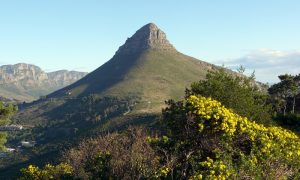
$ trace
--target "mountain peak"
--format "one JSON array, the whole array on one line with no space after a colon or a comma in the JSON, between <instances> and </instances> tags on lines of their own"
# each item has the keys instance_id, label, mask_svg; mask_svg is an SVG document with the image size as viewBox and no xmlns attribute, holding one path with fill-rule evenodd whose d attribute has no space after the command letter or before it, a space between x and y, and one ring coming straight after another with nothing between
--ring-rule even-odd
<instances>
[{"instance_id":1,"label":"mountain peak","mask_svg":"<svg viewBox=\"0 0 300 180\"><path fill-rule=\"evenodd\" d=\"M141 28L147 28L155 30L159 30L158 26L155 24L153 23L149 23L145 25Z\"/></svg>"},{"instance_id":2,"label":"mountain peak","mask_svg":"<svg viewBox=\"0 0 300 180\"><path fill-rule=\"evenodd\" d=\"M128 54L133 53L140 52L147 49L152 49L165 50L170 51L175 49L171 43L167 40L166 34L153 23L149 23L140 28L134 35L126 40L125 44L120 47L116 54Z\"/></svg>"}]
</instances>

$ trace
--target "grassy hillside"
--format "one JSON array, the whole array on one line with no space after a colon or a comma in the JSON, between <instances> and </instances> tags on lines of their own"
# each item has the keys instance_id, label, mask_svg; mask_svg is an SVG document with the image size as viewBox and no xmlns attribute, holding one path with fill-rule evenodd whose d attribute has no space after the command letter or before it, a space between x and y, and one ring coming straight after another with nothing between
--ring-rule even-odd
<instances>
[{"instance_id":1,"label":"grassy hillside","mask_svg":"<svg viewBox=\"0 0 300 180\"><path fill-rule=\"evenodd\" d=\"M52 94L48 97L58 97L62 98L67 97L81 97L90 94L96 94L100 96L116 96L120 97L137 96L141 98L141 102L151 103L152 106L151 111L160 111L160 110L166 99L173 98L177 99L183 96L185 87L189 86L191 82L197 81L204 78L207 71L216 68L212 65L182 54L176 51L169 51L151 50L151 49L141 53L130 55L115 55L112 59L96 70L74 84Z\"/></svg>"}]
</instances>

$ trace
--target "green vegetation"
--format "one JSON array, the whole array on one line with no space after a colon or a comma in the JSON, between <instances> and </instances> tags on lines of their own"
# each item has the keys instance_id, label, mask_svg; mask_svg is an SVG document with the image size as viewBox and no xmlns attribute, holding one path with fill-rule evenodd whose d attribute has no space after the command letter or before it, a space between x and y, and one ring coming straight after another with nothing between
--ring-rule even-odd
<instances>
[{"instance_id":1,"label":"green vegetation","mask_svg":"<svg viewBox=\"0 0 300 180\"><path fill-rule=\"evenodd\" d=\"M161 167L166 170L165 176L176 179L180 178L211 179L245 179L248 177L255 179L282 179L294 177L295 178L299 176L298 172L300 167L298 160L300 153L300 138L295 134L282 128L274 126L268 127L256 123L238 115L223 106L220 102L200 96L191 95L187 97L184 102L170 103L169 107L164 111L164 117L163 122L168 130L165 136L158 138L149 138L149 141L158 152L160 152L163 163Z\"/></svg>"},{"instance_id":2,"label":"green vegetation","mask_svg":"<svg viewBox=\"0 0 300 180\"><path fill-rule=\"evenodd\" d=\"M140 97L142 102L151 102L152 107L147 109L147 112L160 112L166 99L174 98L178 100L184 96L184 91L191 83L200 79L204 79L208 70L218 69L215 66L182 54L176 51L166 51L150 49L139 53L131 54L116 54L114 57L99 68L74 84L51 95L56 98L67 98L65 91L72 92L72 97L87 96L90 94L95 94L99 96L107 96L112 97L116 96L122 98L130 96L136 96ZM145 111L145 109L136 109L136 111Z\"/></svg>"},{"instance_id":3,"label":"green vegetation","mask_svg":"<svg viewBox=\"0 0 300 180\"><path fill-rule=\"evenodd\" d=\"M0 102L0 126L2 126L8 124L10 121L11 116L17 111L16 107L11 104L5 105L3 104L5 103ZM5 148L4 144L6 143L7 134L4 132L0 132L0 149L1 151L5 150Z\"/></svg>"},{"instance_id":4,"label":"green vegetation","mask_svg":"<svg viewBox=\"0 0 300 180\"><path fill-rule=\"evenodd\" d=\"M70 150L64 154L63 160L74 168L74 176L81 179L88 179L92 177L102 179L107 179L111 178L116 179L129 179L150 178L155 172L158 165L158 160L156 157L154 152L147 141L147 131L141 127L130 127L123 133L114 133L83 141L78 147Z\"/></svg>"},{"instance_id":5,"label":"green vegetation","mask_svg":"<svg viewBox=\"0 0 300 180\"><path fill-rule=\"evenodd\" d=\"M282 126L290 129L298 133L300 132L300 117L299 98L300 90L299 92L300 84L300 75L292 75L284 74L286 75L281 75L278 77L280 81L280 82L273 85L268 89L268 91L270 95L270 100L269 100L274 110L274 118L273 118L278 124Z\"/></svg>"},{"instance_id":6,"label":"green vegetation","mask_svg":"<svg viewBox=\"0 0 300 180\"><path fill-rule=\"evenodd\" d=\"M274 123L272 116L276 110L272 100L273 96L268 96L251 78L230 75L221 70L209 72L206 79L192 84L191 88L187 90L185 98L181 101L169 100L162 114L158 129L154 130L141 127L131 127L125 131L106 134L93 138L84 140L76 147L70 149L64 153L60 161L71 168L69 179L113 179L117 178L126 179L250 179L299 179L300 164L298 160L300 156L300 139L298 135L291 131L278 126L275 122L290 119L286 122L299 124L296 108L292 108L293 115L284 114L277 111ZM24 177L24 172L28 172L31 166L22 171ZM296 99L294 95L286 98ZM296 100L292 105L296 107ZM46 171L46 167L39 171Z\"/></svg>"},{"instance_id":7,"label":"green vegetation","mask_svg":"<svg viewBox=\"0 0 300 180\"><path fill-rule=\"evenodd\" d=\"M26 168L21 169L22 175L22 177L18 179L21 180L35 180L39 179L41 180L60 179L72 179L73 170L71 166L67 164L63 163L60 164L55 166L54 166L50 164L44 165L46 166L42 169L41 169L36 166L31 165Z\"/></svg>"},{"instance_id":8,"label":"green vegetation","mask_svg":"<svg viewBox=\"0 0 300 180\"><path fill-rule=\"evenodd\" d=\"M225 106L234 110L238 114L246 117L252 120L266 124L272 123L272 110L270 105L268 105L268 96L262 89L260 85L256 84L255 85L254 76L248 77L242 75L236 76L227 73L223 70L218 71L214 71L207 74L206 79L192 84L190 90L188 90L188 94L192 94L201 95L206 97L210 97L221 102Z\"/></svg>"},{"instance_id":9,"label":"green vegetation","mask_svg":"<svg viewBox=\"0 0 300 180\"><path fill-rule=\"evenodd\" d=\"M256 179L274 179L299 178L300 165L298 160L300 157L300 138L295 134L282 128L274 126L268 127L256 123L238 115L223 106L220 102L200 96L191 95L186 98L184 102L171 103L165 110L162 122L167 129L167 133L163 135L146 136L144 129L129 129L128 132L120 134L116 133L85 141L78 147L67 152L64 157L64 161L71 166L74 171L72 174L73 178L100 178L107 179L111 178L132 179L144 178L177 179L244 179L250 177ZM28 171L33 166L28 166Z\"/></svg>"},{"instance_id":10,"label":"green vegetation","mask_svg":"<svg viewBox=\"0 0 300 180\"><path fill-rule=\"evenodd\" d=\"M296 103L296 99L299 94L300 75L296 76L285 74L286 75L281 75L279 76L280 82L271 86L268 90L270 95L272 96L273 103L274 107L278 112L279 113L283 113L281 114L286 115L288 108L289 105L290 107L290 113L294 114L295 113Z\"/></svg>"}]
</instances>

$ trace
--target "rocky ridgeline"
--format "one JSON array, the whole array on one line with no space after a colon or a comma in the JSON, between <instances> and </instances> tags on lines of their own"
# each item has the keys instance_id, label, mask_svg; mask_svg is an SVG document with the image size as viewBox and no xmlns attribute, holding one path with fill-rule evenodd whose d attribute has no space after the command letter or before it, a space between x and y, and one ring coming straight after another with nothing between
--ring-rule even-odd
<instances>
[{"instance_id":1,"label":"rocky ridgeline","mask_svg":"<svg viewBox=\"0 0 300 180\"><path fill-rule=\"evenodd\" d=\"M150 48L151 49L167 50L169 51L174 50L176 51L173 45L167 40L166 35L163 31L158 28L155 24L151 23L149 23L141 28L131 37L126 40L125 44L120 47L116 53L117 54L127 54L139 52Z\"/></svg>"}]
</instances>

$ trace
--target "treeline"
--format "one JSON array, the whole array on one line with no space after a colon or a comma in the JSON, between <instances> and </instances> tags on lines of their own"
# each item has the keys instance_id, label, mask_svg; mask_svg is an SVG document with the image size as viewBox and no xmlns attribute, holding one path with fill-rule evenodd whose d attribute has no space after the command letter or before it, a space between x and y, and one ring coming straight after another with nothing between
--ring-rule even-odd
<instances>
[{"instance_id":1,"label":"treeline","mask_svg":"<svg viewBox=\"0 0 300 180\"><path fill-rule=\"evenodd\" d=\"M280 125L295 131L300 132L300 96L300 74L298 75L292 75L284 74L286 75L281 75L279 76L280 82L275 84L271 86L268 90L270 97L270 105L271 103L274 111L273 118L279 125Z\"/></svg>"},{"instance_id":2,"label":"treeline","mask_svg":"<svg viewBox=\"0 0 300 180\"><path fill-rule=\"evenodd\" d=\"M299 112L299 109L295 109L297 108L298 97L300 92L299 90L300 82L300 75L296 75L296 76L285 74L286 75L281 75L279 76L280 82L271 86L268 90L269 93L271 97L273 107L274 107L275 111L284 115L288 113L294 114Z\"/></svg>"},{"instance_id":3,"label":"treeline","mask_svg":"<svg viewBox=\"0 0 300 180\"><path fill-rule=\"evenodd\" d=\"M129 127L126 131L113 133L94 138L84 140L80 145L65 152L61 160L62 163L55 166L49 164L41 168L32 165L21 170L22 174L21 179L300 179L300 141L296 128L291 128L294 132L281 127L286 125L286 120L290 114L298 114L296 86L298 90L298 76L285 75L280 77L280 82L271 86L268 90L269 94L262 90L261 86L256 84L253 77L237 76L230 75L221 70L208 73L206 80L193 83L190 88L186 90L186 97L180 101L169 100L166 107L162 113L162 117L159 123L160 127L157 131L150 130L143 127Z\"/></svg>"}]
</instances>

